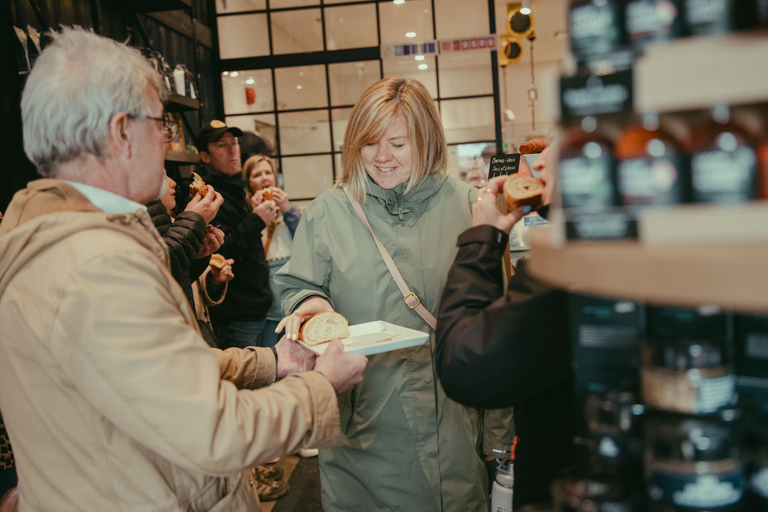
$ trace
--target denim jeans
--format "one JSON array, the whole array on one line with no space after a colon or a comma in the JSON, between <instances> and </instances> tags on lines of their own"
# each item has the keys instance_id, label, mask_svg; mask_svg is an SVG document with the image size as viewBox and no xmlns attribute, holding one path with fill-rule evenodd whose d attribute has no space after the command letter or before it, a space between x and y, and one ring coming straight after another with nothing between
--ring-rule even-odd
<instances>
[{"instance_id":1,"label":"denim jeans","mask_svg":"<svg viewBox=\"0 0 768 512\"><path fill-rule=\"evenodd\" d=\"M222 322L214 322L213 327L218 343L219 348L224 349L232 347L245 348L251 346L261 346L262 332L267 321L265 319L255 322L234 321Z\"/></svg>"},{"instance_id":2,"label":"denim jeans","mask_svg":"<svg viewBox=\"0 0 768 512\"><path fill-rule=\"evenodd\" d=\"M261 342L261 346L266 347L270 347L276 345L277 343L283 335L283 333L278 334L274 332L276 328L280 321L267 320L262 334Z\"/></svg>"}]
</instances>

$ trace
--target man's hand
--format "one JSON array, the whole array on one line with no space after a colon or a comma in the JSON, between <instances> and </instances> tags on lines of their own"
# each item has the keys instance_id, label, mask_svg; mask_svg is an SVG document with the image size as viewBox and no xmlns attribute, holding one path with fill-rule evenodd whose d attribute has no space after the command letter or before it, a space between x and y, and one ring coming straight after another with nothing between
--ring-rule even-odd
<instances>
[{"instance_id":1,"label":"man's hand","mask_svg":"<svg viewBox=\"0 0 768 512\"><path fill-rule=\"evenodd\" d=\"M489 180L486 188L481 190L472 208L472 226L491 225L497 228L504 233L509 233L514 225L516 223L531 210L530 206L521 207L505 215L499 211L497 199L498 195L502 189L507 176L500 176Z\"/></svg>"},{"instance_id":2,"label":"man's hand","mask_svg":"<svg viewBox=\"0 0 768 512\"><path fill-rule=\"evenodd\" d=\"M276 371L276 378L281 379L293 373L303 372L312 370L315 366L317 357L316 353L310 350L299 343L288 340L284 335L275 346L278 358L278 365Z\"/></svg>"},{"instance_id":3,"label":"man's hand","mask_svg":"<svg viewBox=\"0 0 768 512\"><path fill-rule=\"evenodd\" d=\"M343 345L338 339L334 339L330 343L322 355L318 357L315 366L315 370L327 378L331 383L337 394L344 392L363 380L363 373L367 365L368 359L364 356L353 354L345 354L343 350Z\"/></svg>"},{"instance_id":4,"label":"man's hand","mask_svg":"<svg viewBox=\"0 0 768 512\"><path fill-rule=\"evenodd\" d=\"M209 224L207 227L207 233L197 257L198 259L213 255L221 247L224 237L224 233L218 228L214 227Z\"/></svg>"},{"instance_id":5,"label":"man's hand","mask_svg":"<svg viewBox=\"0 0 768 512\"><path fill-rule=\"evenodd\" d=\"M265 223L267 225L271 224L277 217L276 205L275 202L270 200L271 201L263 201L257 206L253 207L253 213L259 215Z\"/></svg>"},{"instance_id":6,"label":"man's hand","mask_svg":"<svg viewBox=\"0 0 768 512\"><path fill-rule=\"evenodd\" d=\"M224 268L219 269L211 265L211 272L210 270L211 278L216 282L222 284L229 282L230 280L234 278L234 274L232 268L234 261L233 259L227 259Z\"/></svg>"},{"instance_id":7,"label":"man's hand","mask_svg":"<svg viewBox=\"0 0 768 512\"><path fill-rule=\"evenodd\" d=\"M223 201L223 197L213 189L212 185L208 185L208 192L205 197L201 197L199 193L187 204L185 211L192 211L197 213L202 216L206 223L209 224L215 217Z\"/></svg>"},{"instance_id":8,"label":"man's hand","mask_svg":"<svg viewBox=\"0 0 768 512\"><path fill-rule=\"evenodd\" d=\"M295 341L298 339L299 330L303 322L308 318L320 312L334 311L329 302L321 297L315 296L306 300L290 315L282 319L278 325L275 332L278 333L285 329L285 334L288 339Z\"/></svg>"}]
</instances>

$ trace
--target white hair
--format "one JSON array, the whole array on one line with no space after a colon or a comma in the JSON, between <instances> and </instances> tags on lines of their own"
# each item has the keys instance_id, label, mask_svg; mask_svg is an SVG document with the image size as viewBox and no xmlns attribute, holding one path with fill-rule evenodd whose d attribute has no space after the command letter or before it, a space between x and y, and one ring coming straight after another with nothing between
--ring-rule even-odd
<instances>
[{"instance_id":1,"label":"white hair","mask_svg":"<svg viewBox=\"0 0 768 512\"><path fill-rule=\"evenodd\" d=\"M109 125L116 114L122 112L132 117L152 115L150 100L146 92L147 85L154 88L162 101L165 95L160 76L138 50L79 28L65 28L59 34L51 33L53 42L40 54L26 82L21 101L24 139L26 155L37 167L39 173L45 177L54 177L59 165L88 153L99 158L106 156L106 144Z\"/></svg>"}]
</instances>

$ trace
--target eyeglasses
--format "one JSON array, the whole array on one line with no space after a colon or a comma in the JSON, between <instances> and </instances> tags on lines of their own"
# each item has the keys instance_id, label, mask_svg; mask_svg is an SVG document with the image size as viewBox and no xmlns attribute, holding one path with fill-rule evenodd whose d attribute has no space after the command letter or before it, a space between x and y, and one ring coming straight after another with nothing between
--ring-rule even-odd
<instances>
[{"instance_id":1,"label":"eyeglasses","mask_svg":"<svg viewBox=\"0 0 768 512\"><path fill-rule=\"evenodd\" d=\"M136 119L147 119L157 121L163 124L162 129L164 132L167 142L173 141L173 136L172 134L175 123L169 119L167 115L163 112L163 117L143 116L130 116Z\"/></svg>"}]
</instances>

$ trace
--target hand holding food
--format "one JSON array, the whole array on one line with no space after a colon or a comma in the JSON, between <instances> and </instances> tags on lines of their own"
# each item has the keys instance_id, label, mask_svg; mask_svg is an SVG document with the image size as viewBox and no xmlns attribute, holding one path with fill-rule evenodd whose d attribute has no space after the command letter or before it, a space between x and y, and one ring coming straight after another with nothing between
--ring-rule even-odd
<instances>
[{"instance_id":1,"label":"hand holding food","mask_svg":"<svg viewBox=\"0 0 768 512\"><path fill-rule=\"evenodd\" d=\"M316 314L304 322L300 330L299 339L309 346L314 346L328 342L335 338L347 338L350 334L347 318L336 312L332 311Z\"/></svg>"},{"instance_id":2,"label":"hand holding food","mask_svg":"<svg viewBox=\"0 0 768 512\"><path fill-rule=\"evenodd\" d=\"M509 212L526 205L536 208L541 205L541 196L544 189L543 183L537 179L529 176L524 176L517 174L509 175L503 185L503 193L507 206Z\"/></svg>"},{"instance_id":3,"label":"hand holding food","mask_svg":"<svg viewBox=\"0 0 768 512\"><path fill-rule=\"evenodd\" d=\"M472 209L472 226L491 225L504 232L509 233L515 223L531 210L529 206L527 210L521 207L515 207L507 215L499 211L497 196L505 185L505 183L514 177L521 178L525 178L523 176L513 175L511 176L500 176L489 180L487 187L481 191Z\"/></svg>"},{"instance_id":4,"label":"hand holding food","mask_svg":"<svg viewBox=\"0 0 768 512\"><path fill-rule=\"evenodd\" d=\"M297 341L300 328L305 319L318 313L329 311L333 311L333 309L327 300L319 296L315 296L307 299L290 315L282 319L278 325L275 332L278 333L285 329L286 337L291 340Z\"/></svg>"},{"instance_id":5,"label":"hand holding food","mask_svg":"<svg viewBox=\"0 0 768 512\"><path fill-rule=\"evenodd\" d=\"M192 176L193 180L189 187L190 196L193 197L197 194L200 194L201 197L205 197L208 192L208 186L196 172L192 172Z\"/></svg>"}]
</instances>

